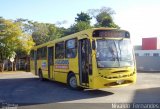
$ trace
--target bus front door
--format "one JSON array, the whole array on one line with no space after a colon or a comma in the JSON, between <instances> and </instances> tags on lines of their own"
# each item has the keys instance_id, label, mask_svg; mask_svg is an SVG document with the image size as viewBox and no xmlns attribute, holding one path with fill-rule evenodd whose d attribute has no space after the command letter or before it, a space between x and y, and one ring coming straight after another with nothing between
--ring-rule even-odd
<instances>
[{"instance_id":1,"label":"bus front door","mask_svg":"<svg viewBox=\"0 0 160 109\"><path fill-rule=\"evenodd\" d=\"M48 78L53 79L54 79L53 68L54 62L54 58L53 60L54 56L54 47L52 46L53 47L48 47Z\"/></svg>"},{"instance_id":2,"label":"bus front door","mask_svg":"<svg viewBox=\"0 0 160 109\"><path fill-rule=\"evenodd\" d=\"M78 52L79 56L79 71L80 81L80 85L85 86L87 86L88 88L89 84L89 45L88 41L89 43L88 39L82 39L80 40L79 41L79 45L78 43L79 47L79 52L78 50L79 54Z\"/></svg>"}]
</instances>

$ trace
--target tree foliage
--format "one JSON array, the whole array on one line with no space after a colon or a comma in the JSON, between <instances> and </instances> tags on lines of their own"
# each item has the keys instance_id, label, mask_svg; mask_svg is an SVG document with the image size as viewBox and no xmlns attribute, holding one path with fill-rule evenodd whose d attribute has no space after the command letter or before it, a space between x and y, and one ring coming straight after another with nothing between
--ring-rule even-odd
<instances>
[{"instance_id":1,"label":"tree foliage","mask_svg":"<svg viewBox=\"0 0 160 109\"><path fill-rule=\"evenodd\" d=\"M77 17L75 19L76 22L85 22L90 24L90 20L93 19L86 13L82 12L79 14L77 14Z\"/></svg>"},{"instance_id":2,"label":"tree foliage","mask_svg":"<svg viewBox=\"0 0 160 109\"><path fill-rule=\"evenodd\" d=\"M16 50L20 49L24 51L28 55L31 48L34 44L31 36L27 34L22 32L21 23L12 21L11 20L7 20L2 18L0 18L0 26L1 24L0 31L0 50L1 48L0 53L0 61L3 62L3 60L10 58L15 54Z\"/></svg>"},{"instance_id":3,"label":"tree foliage","mask_svg":"<svg viewBox=\"0 0 160 109\"><path fill-rule=\"evenodd\" d=\"M67 29L64 31L64 35L68 35L71 34L84 30L91 28L90 21L92 19L87 13L81 12L79 15L78 13L76 18L75 16L75 20L76 22Z\"/></svg>"},{"instance_id":4,"label":"tree foliage","mask_svg":"<svg viewBox=\"0 0 160 109\"><path fill-rule=\"evenodd\" d=\"M95 27L108 27L115 28L119 28L119 26L114 23L112 15L115 14L114 10L110 9L112 8L105 7L100 8L102 9L90 9L89 12L96 20L97 22L95 25Z\"/></svg>"},{"instance_id":5,"label":"tree foliage","mask_svg":"<svg viewBox=\"0 0 160 109\"><path fill-rule=\"evenodd\" d=\"M18 41L18 36L22 35L21 34L21 31L19 25L16 23L11 22L13 21L3 19L2 17L0 20L1 27L0 38L1 36L0 41L1 44L0 49L1 49L0 51L0 55L1 57L0 58L1 62L7 58L11 57L15 50L20 44L19 39Z\"/></svg>"},{"instance_id":6,"label":"tree foliage","mask_svg":"<svg viewBox=\"0 0 160 109\"><path fill-rule=\"evenodd\" d=\"M76 32L77 32L91 28L90 24L87 23L89 22L80 21L76 23L73 27L75 31Z\"/></svg>"},{"instance_id":7,"label":"tree foliage","mask_svg":"<svg viewBox=\"0 0 160 109\"><path fill-rule=\"evenodd\" d=\"M25 20L23 19L18 19L18 22L22 22L23 26L23 28L24 32L30 34L32 36L33 40L35 43L35 45L39 45L44 43L55 39L63 36L64 34L64 32L62 28L58 27L54 24L46 23L42 23L30 21L26 19Z\"/></svg>"}]
</instances>

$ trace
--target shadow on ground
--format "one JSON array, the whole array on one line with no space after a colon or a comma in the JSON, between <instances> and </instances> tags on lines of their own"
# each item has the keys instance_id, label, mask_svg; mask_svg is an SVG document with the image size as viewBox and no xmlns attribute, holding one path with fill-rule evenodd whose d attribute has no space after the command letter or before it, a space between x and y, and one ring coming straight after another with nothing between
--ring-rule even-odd
<instances>
[{"instance_id":1,"label":"shadow on ground","mask_svg":"<svg viewBox=\"0 0 160 109\"><path fill-rule=\"evenodd\" d=\"M135 92L134 96L133 97L133 101L131 102L136 103L160 103L160 87L154 87L156 88L151 88L141 89L137 89Z\"/></svg>"},{"instance_id":2,"label":"shadow on ground","mask_svg":"<svg viewBox=\"0 0 160 109\"><path fill-rule=\"evenodd\" d=\"M113 93L105 91L99 90L80 90L78 91L69 89L66 85L59 83L51 81L41 81L37 79L39 78L23 78L25 79L19 78L21 79L1 79L0 82L0 103L6 103L17 104L20 106L30 105L37 104L55 103L60 102L70 101L75 100L86 99L91 98L108 96L113 94Z\"/></svg>"}]
</instances>

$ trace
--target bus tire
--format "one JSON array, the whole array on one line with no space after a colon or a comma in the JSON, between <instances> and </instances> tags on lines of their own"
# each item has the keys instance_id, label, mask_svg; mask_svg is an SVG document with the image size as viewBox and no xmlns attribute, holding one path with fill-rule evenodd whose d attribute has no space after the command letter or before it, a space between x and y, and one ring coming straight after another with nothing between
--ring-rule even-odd
<instances>
[{"instance_id":1,"label":"bus tire","mask_svg":"<svg viewBox=\"0 0 160 109\"><path fill-rule=\"evenodd\" d=\"M78 89L77 81L76 76L72 73L73 74L69 74L68 77L67 81L69 88L70 88L74 90Z\"/></svg>"},{"instance_id":2,"label":"bus tire","mask_svg":"<svg viewBox=\"0 0 160 109\"><path fill-rule=\"evenodd\" d=\"M43 70L39 69L38 74L40 80L43 81L44 80L42 71Z\"/></svg>"}]
</instances>

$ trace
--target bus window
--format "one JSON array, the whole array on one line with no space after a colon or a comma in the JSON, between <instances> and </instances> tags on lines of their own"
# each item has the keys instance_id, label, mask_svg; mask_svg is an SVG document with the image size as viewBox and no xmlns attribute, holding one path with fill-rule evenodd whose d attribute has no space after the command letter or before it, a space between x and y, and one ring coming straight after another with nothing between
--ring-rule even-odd
<instances>
[{"instance_id":1,"label":"bus window","mask_svg":"<svg viewBox=\"0 0 160 109\"><path fill-rule=\"evenodd\" d=\"M55 46L55 58L58 59L63 59L64 57L64 53L65 55L64 50L64 42L59 42L61 43L57 43Z\"/></svg>"},{"instance_id":2,"label":"bus window","mask_svg":"<svg viewBox=\"0 0 160 109\"><path fill-rule=\"evenodd\" d=\"M43 48L39 48L37 51L37 59L46 59L47 51L47 47L41 47Z\"/></svg>"},{"instance_id":3,"label":"bus window","mask_svg":"<svg viewBox=\"0 0 160 109\"><path fill-rule=\"evenodd\" d=\"M65 57L66 58L75 58L77 53L77 47L76 49L77 40L75 39L69 39L71 40L67 40L65 44L66 50L65 54L66 52Z\"/></svg>"}]
</instances>

